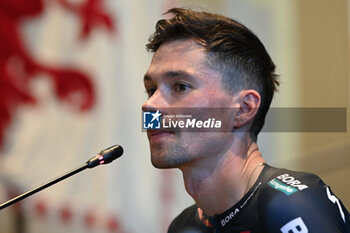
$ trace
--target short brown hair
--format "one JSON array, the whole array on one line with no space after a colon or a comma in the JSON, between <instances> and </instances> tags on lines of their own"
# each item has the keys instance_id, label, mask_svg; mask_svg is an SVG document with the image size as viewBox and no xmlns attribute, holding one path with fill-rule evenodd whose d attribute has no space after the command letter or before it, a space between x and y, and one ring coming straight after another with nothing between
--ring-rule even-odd
<instances>
[{"instance_id":1,"label":"short brown hair","mask_svg":"<svg viewBox=\"0 0 350 233\"><path fill-rule=\"evenodd\" d=\"M221 15L204 12L195 11L188 9L178 8L174 8L165 13L173 13L175 15L169 20L162 19L157 22L155 33L149 38L149 42L146 46L148 51L155 52L163 43L183 39L193 39L207 50L208 54L208 64L213 68L218 70L223 74L223 78L222 82L225 89L232 93L240 90L251 89L258 91L261 96L261 103L257 114L254 120L250 133L253 141L257 141L257 136L264 124L266 115L269 108L275 92L279 84L275 70L275 65L258 37L242 24L234 20Z\"/></svg>"}]
</instances>

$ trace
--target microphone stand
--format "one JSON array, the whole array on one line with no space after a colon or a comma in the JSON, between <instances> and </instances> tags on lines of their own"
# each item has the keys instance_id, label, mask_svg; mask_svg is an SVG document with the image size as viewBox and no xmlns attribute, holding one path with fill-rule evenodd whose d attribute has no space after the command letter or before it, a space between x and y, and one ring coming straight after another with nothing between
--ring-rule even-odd
<instances>
[{"instance_id":1,"label":"microphone stand","mask_svg":"<svg viewBox=\"0 0 350 233\"><path fill-rule=\"evenodd\" d=\"M1 210L21 200L42 190L79 172L84 170L87 168L93 168L99 165L106 164L107 164L120 157L123 153L123 148L119 145L115 145L103 150L98 154L79 167L76 168L39 186L10 200L0 205L0 210Z\"/></svg>"}]
</instances>

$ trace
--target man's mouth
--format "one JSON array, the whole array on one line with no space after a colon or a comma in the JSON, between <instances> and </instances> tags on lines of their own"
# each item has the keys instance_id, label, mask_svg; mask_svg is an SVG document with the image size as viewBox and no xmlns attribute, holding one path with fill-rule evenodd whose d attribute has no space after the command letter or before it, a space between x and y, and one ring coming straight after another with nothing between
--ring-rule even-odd
<instances>
[{"instance_id":1,"label":"man's mouth","mask_svg":"<svg viewBox=\"0 0 350 233\"><path fill-rule=\"evenodd\" d=\"M147 131L147 135L149 140L159 140L161 139L175 134L175 132L167 130L152 129L148 129Z\"/></svg>"}]
</instances>

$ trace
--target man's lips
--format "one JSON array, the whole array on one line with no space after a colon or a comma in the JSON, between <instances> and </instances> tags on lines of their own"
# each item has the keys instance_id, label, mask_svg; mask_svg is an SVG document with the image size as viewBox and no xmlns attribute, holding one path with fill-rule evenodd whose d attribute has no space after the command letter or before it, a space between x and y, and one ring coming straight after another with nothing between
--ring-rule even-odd
<instances>
[{"instance_id":1,"label":"man's lips","mask_svg":"<svg viewBox=\"0 0 350 233\"><path fill-rule=\"evenodd\" d=\"M151 139L151 138L154 139L166 136L173 135L175 132L167 130L162 130L152 129L148 129L147 132L148 138Z\"/></svg>"}]
</instances>

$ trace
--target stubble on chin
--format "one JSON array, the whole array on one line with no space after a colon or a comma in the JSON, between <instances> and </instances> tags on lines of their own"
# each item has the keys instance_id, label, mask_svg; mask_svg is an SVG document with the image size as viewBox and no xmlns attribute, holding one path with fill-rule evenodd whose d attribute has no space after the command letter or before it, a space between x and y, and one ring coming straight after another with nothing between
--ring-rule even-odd
<instances>
[{"instance_id":1,"label":"stubble on chin","mask_svg":"<svg viewBox=\"0 0 350 233\"><path fill-rule=\"evenodd\" d=\"M153 166L157 168L163 169L168 168L177 168L182 165L190 161L190 158L188 148L182 145L177 144L173 144L175 145L163 146L163 148L157 148L151 149L151 161Z\"/></svg>"}]
</instances>

